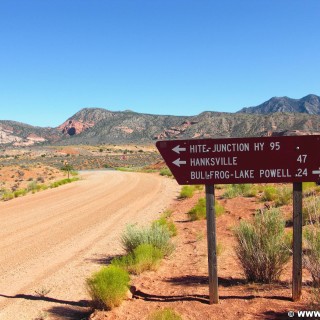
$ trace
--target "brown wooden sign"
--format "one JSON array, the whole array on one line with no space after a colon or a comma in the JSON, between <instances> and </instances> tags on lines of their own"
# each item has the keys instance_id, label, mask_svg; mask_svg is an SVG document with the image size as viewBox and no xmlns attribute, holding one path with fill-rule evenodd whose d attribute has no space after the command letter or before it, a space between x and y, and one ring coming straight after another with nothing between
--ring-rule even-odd
<instances>
[{"instance_id":1,"label":"brown wooden sign","mask_svg":"<svg viewBox=\"0 0 320 320\"><path fill-rule=\"evenodd\" d=\"M183 185L202 184L228 184L251 183L306 182L320 182L320 135L312 136L296 136L274 137L215 139L177 140L157 141L156 146L179 184Z\"/></svg>"}]
</instances>

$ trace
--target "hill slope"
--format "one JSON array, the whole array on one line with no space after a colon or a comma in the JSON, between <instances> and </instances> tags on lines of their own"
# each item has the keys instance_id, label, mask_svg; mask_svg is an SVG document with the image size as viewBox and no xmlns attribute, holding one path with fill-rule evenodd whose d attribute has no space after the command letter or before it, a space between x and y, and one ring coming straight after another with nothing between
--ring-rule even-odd
<instances>
[{"instance_id":1,"label":"hill slope","mask_svg":"<svg viewBox=\"0 0 320 320\"><path fill-rule=\"evenodd\" d=\"M61 144L79 144L86 143L91 144L137 142L151 142L158 139L180 139L203 138L232 137L259 136L263 136L275 134L275 132L291 131L303 131L307 133L318 131L318 124L320 120L320 115L284 113L270 114L266 115L256 114L204 112L196 116L184 117L151 115L128 112L117 112L112 117L108 117L97 122L92 126L79 134L70 136L60 141Z\"/></svg>"},{"instance_id":2,"label":"hill slope","mask_svg":"<svg viewBox=\"0 0 320 320\"><path fill-rule=\"evenodd\" d=\"M293 99L286 97L274 97L267 101L257 106L253 107L249 107L241 109L238 113L247 113L266 114L278 112L300 113L315 114L320 114L320 97L315 95L310 94L300 99Z\"/></svg>"},{"instance_id":3,"label":"hill slope","mask_svg":"<svg viewBox=\"0 0 320 320\"><path fill-rule=\"evenodd\" d=\"M207 111L195 116L178 116L143 114L130 111L116 112L100 108L85 108L76 113L57 128L43 128L12 121L0 121L0 144L23 146L39 143L52 144L91 144L114 143L148 143L160 139L180 139L203 138L260 136L279 134L295 134L291 131L301 131L305 134L318 132L320 119L320 97L313 95L309 95L301 99L279 98L273 98L256 107L245 108L236 113L224 113Z\"/></svg>"}]
</instances>

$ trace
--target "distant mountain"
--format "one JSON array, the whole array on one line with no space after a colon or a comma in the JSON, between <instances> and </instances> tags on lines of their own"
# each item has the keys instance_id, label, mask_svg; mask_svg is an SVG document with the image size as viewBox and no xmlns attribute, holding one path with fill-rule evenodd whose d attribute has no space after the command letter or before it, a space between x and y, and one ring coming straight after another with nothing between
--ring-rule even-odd
<instances>
[{"instance_id":1,"label":"distant mountain","mask_svg":"<svg viewBox=\"0 0 320 320\"><path fill-rule=\"evenodd\" d=\"M229 113L212 112L208 111L195 116L165 116L145 114L130 112L113 112L107 111L109 116L104 115L102 120L98 120L94 125L79 121L81 125L88 128L84 130L79 134L69 135L65 132L65 138L57 142L60 144L92 144L115 143L149 143L156 140L167 139L181 139L231 137L239 137L260 136L292 134L311 134L318 131L318 124L320 120L320 115L281 113L263 115L259 114ZM68 120L71 124L78 120L78 113ZM95 111L95 109L86 109L87 114L83 119L90 117L90 113ZM72 132L77 132L76 127Z\"/></svg>"},{"instance_id":2,"label":"distant mountain","mask_svg":"<svg viewBox=\"0 0 320 320\"><path fill-rule=\"evenodd\" d=\"M174 128L182 123L188 117L178 116L161 115L143 114L130 111L114 112L103 109L89 109L87 108L80 111L70 118L62 125L58 127L63 133L66 139L61 141L62 144L75 143L87 143L92 144L97 143L130 142L150 142L163 132L167 128Z\"/></svg>"},{"instance_id":3,"label":"distant mountain","mask_svg":"<svg viewBox=\"0 0 320 320\"><path fill-rule=\"evenodd\" d=\"M195 116L183 116L157 115L137 113L129 110L116 112L100 108L85 108L73 115L57 128L43 128L12 121L0 121L0 144L4 145L25 146L36 144L57 144L61 145L76 144L97 144L110 143L114 144L125 143L152 143L156 140L165 139L179 139L258 136L303 134L313 134L319 132L320 114L320 98L315 95L309 95L301 99L279 98L273 98L256 107L246 108L237 113L224 113L207 111Z\"/></svg>"},{"instance_id":4,"label":"distant mountain","mask_svg":"<svg viewBox=\"0 0 320 320\"><path fill-rule=\"evenodd\" d=\"M315 95L310 94L300 99L293 99L286 97L274 97L260 105L253 107L249 107L241 109L238 113L247 113L264 114L268 114L278 112L300 113L315 114L320 114L320 97Z\"/></svg>"},{"instance_id":5,"label":"distant mountain","mask_svg":"<svg viewBox=\"0 0 320 320\"><path fill-rule=\"evenodd\" d=\"M27 146L36 144L41 143L52 143L57 141L62 138L62 134L57 129L53 128L46 128L33 126L26 124L18 122L5 120L0 120L0 144L7 144L19 146Z\"/></svg>"}]
</instances>

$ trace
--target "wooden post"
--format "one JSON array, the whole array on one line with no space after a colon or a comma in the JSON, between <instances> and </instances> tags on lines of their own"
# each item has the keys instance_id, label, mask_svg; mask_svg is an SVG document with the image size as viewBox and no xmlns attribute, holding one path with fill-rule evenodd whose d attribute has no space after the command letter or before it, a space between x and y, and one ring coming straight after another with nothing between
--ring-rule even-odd
<instances>
[{"instance_id":1,"label":"wooden post","mask_svg":"<svg viewBox=\"0 0 320 320\"><path fill-rule=\"evenodd\" d=\"M215 208L215 204L214 185L205 185L206 195L206 205L207 227L207 231L208 253L208 261L209 283L209 304L216 304L219 302L218 289L217 263L216 246L216 225Z\"/></svg>"},{"instance_id":2,"label":"wooden post","mask_svg":"<svg viewBox=\"0 0 320 320\"><path fill-rule=\"evenodd\" d=\"M293 256L292 291L292 300L296 301L300 300L301 295L302 281L302 182L294 182L293 185Z\"/></svg>"}]
</instances>

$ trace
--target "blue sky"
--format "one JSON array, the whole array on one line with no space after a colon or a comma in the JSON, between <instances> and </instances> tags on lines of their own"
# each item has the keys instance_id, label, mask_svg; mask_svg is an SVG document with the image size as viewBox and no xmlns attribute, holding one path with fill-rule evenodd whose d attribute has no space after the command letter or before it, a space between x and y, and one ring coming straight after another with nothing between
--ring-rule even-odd
<instances>
[{"instance_id":1,"label":"blue sky","mask_svg":"<svg viewBox=\"0 0 320 320\"><path fill-rule=\"evenodd\" d=\"M320 23L320 0L312 0L103 0L0 0L0 119L9 119L41 126L57 126L84 107L98 107L116 111L129 109L137 112L180 115L194 115L206 110L232 112L244 107L257 105L274 96L288 96L292 98L300 98L310 93L320 95L320 43L319 39Z\"/></svg>"}]
</instances>

